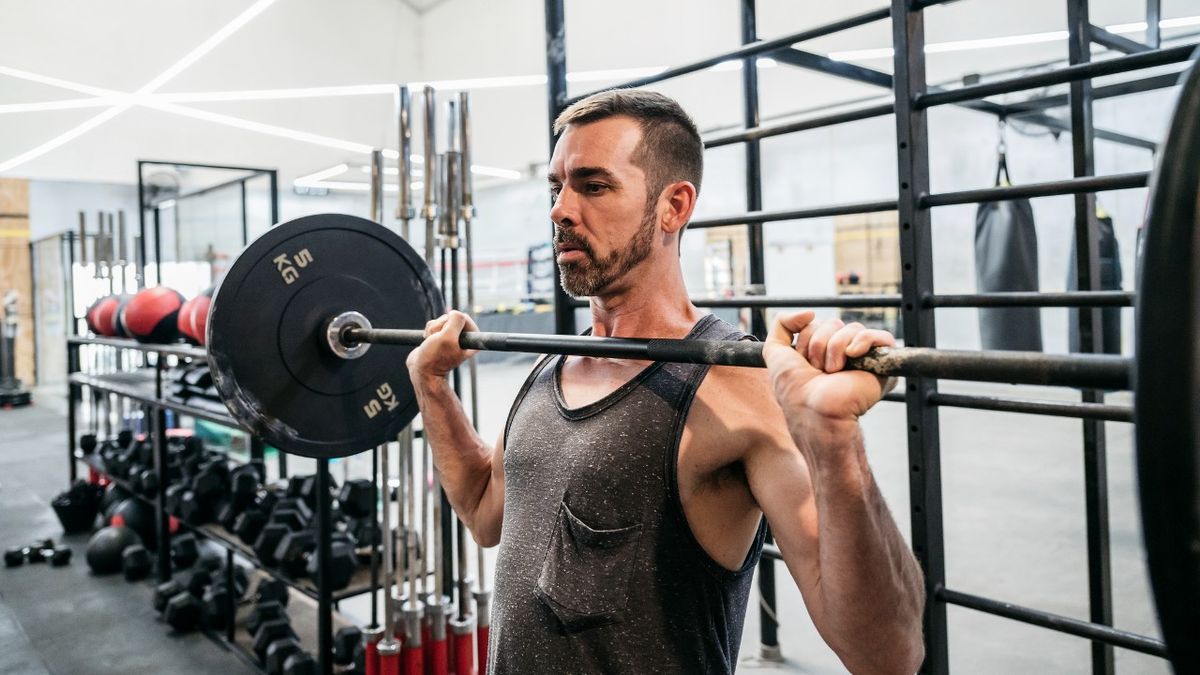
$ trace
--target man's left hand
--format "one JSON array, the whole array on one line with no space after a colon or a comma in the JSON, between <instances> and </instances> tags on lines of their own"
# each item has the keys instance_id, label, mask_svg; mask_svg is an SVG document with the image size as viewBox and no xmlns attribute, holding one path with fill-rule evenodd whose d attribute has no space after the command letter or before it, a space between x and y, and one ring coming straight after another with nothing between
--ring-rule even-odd
<instances>
[{"instance_id":1,"label":"man's left hand","mask_svg":"<svg viewBox=\"0 0 1200 675\"><path fill-rule=\"evenodd\" d=\"M846 324L839 319L816 320L814 311L778 315L764 346L764 355L771 377L775 395L788 418L807 415L832 421L854 421L869 410L895 383L865 371L844 370L848 358L861 357L874 347L895 346L895 338L886 331L865 328L861 323Z\"/></svg>"}]
</instances>

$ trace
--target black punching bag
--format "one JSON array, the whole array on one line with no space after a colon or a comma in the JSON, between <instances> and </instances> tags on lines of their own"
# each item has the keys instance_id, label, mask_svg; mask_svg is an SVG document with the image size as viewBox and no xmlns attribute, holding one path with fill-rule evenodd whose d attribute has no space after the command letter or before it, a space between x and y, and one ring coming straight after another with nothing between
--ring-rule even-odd
<instances>
[{"instance_id":1,"label":"black punching bag","mask_svg":"<svg viewBox=\"0 0 1200 675\"><path fill-rule=\"evenodd\" d=\"M1122 289L1122 269L1120 261L1118 241L1115 236L1112 217L1099 208L1089 220L1089 225L1098 244L1099 268L1091 271L1099 277L1099 290L1110 291L1118 291ZM1105 307L1100 310L1101 322L1095 329L1102 332L1103 346L1103 354L1121 354L1121 307ZM1078 309L1073 308L1069 310L1068 326L1069 332L1069 351L1074 352L1081 352L1080 346ZM1073 291L1078 290L1075 241L1072 237L1072 243L1068 274L1068 290Z\"/></svg>"},{"instance_id":2,"label":"black punching bag","mask_svg":"<svg viewBox=\"0 0 1200 675\"><path fill-rule=\"evenodd\" d=\"M1037 238L1031 205L1028 199L981 203L977 209L975 237L975 267L978 293L1039 291L1038 251ZM1042 351L1040 309L1035 307L983 308L978 309L982 350ZM1008 183L1006 161L1002 153L996 181L999 186L1001 173Z\"/></svg>"}]
</instances>

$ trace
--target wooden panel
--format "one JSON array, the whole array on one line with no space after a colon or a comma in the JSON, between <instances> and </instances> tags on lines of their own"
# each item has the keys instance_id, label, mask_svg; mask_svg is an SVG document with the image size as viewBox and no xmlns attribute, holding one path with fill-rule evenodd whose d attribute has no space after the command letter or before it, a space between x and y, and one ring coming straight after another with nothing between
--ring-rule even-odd
<instances>
[{"instance_id":1,"label":"wooden panel","mask_svg":"<svg viewBox=\"0 0 1200 675\"><path fill-rule=\"evenodd\" d=\"M0 219L13 216L27 219L29 203L28 190L28 180L22 179L0 178ZM0 228L8 227L6 223L0 222Z\"/></svg>"},{"instance_id":2,"label":"wooden panel","mask_svg":"<svg viewBox=\"0 0 1200 675\"><path fill-rule=\"evenodd\" d=\"M34 386L34 356L33 305L30 250L30 233L28 215L28 181L21 179L0 179L0 299L11 290L18 292L18 331L16 355L17 376L28 386Z\"/></svg>"}]
</instances>

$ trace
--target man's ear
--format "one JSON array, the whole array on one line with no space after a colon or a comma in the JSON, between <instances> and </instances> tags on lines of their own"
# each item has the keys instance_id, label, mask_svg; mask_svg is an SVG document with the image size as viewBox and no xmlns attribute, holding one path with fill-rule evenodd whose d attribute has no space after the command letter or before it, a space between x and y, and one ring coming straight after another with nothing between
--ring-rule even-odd
<instances>
[{"instance_id":1,"label":"man's ear","mask_svg":"<svg viewBox=\"0 0 1200 675\"><path fill-rule=\"evenodd\" d=\"M666 208L660 220L660 225L666 233L673 234L682 230L690 220L695 207L697 196L697 191L694 185L687 181L680 181L671 184L666 187L660 197L660 203L665 204Z\"/></svg>"}]
</instances>

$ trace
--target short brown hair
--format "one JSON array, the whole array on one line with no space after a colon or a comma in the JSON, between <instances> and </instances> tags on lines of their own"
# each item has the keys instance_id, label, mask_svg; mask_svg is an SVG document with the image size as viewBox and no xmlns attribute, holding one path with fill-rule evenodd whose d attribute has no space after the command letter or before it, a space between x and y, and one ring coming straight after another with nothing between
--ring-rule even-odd
<instances>
[{"instance_id":1,"label":"short brown hair","mask_svg":"<svg viewBox=\"0 0 1200 675\"><path fill-rule=\"evenodd\" d=\"M631 89L614 89L595 94L575 103L563 111L555 120L553 130L556 136L571 124L581 125L617 116L629 116L640 124L642 136L631 161L645 172L648 202L652 204L666 186L677 181L689 181L699 193L703 171L703 144L694 121L675 100L654 91Z\"/></svg>"}]
</instances>

